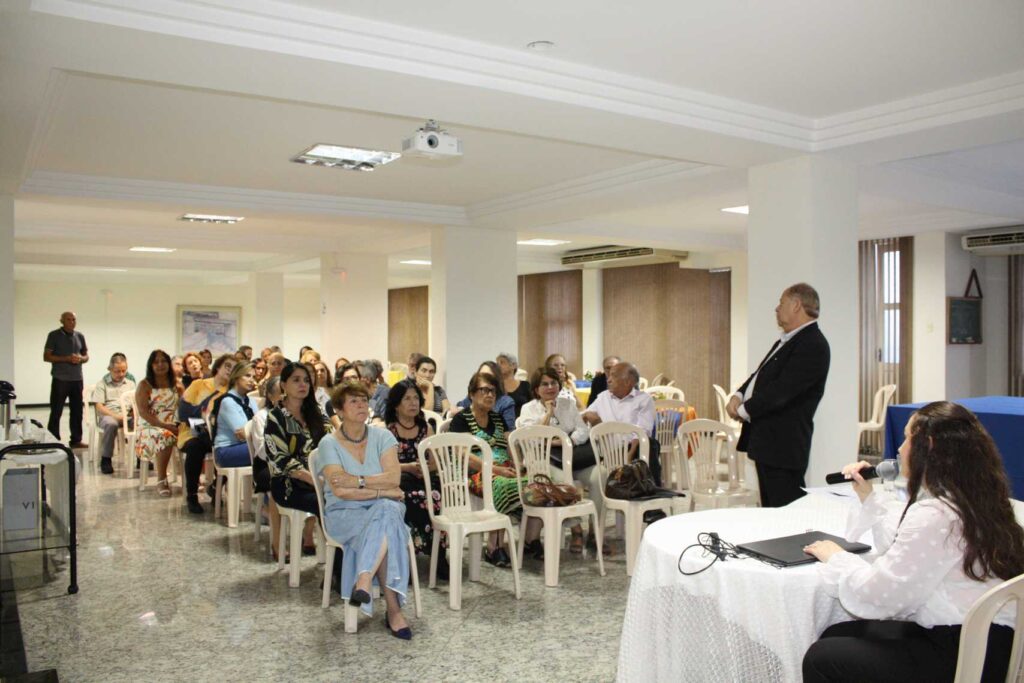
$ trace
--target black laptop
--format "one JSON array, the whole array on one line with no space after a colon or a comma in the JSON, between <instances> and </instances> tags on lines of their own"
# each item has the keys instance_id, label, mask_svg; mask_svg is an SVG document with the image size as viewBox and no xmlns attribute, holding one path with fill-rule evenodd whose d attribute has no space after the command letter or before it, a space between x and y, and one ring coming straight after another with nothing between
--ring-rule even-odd
<instances>
[{"instance_id":1,"label":"black laptop","mask_svg":"<svg viewBox=\"0 0 1024 683\"><path fill-rule=\"evenodd\" d=\"M816 558L804 552L802 548L816 541L827 540L835 542L845 550L854 553L863 553L868 551L872 548L864 543L851 542L839 537L818 531L812 531L799 534L737 545L738 549L752 556L774 565L785 567L805 564L816 562Z\"/></svg>"}]
</instances>

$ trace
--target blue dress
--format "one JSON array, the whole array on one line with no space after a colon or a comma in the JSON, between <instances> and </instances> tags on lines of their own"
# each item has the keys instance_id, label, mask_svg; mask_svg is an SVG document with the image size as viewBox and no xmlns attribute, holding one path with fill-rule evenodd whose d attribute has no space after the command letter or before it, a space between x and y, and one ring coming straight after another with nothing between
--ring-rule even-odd
<instances>
[{"instance_id":1,"label":"blue dress","mask_svg":"<svg viewBox=\"0 0 1024 683\"><path fill-rule=\"evenodd\" d=\"M400 605L405 603L410 575L409 555L407 551L409 533L404 521L405 507L404 502L385 498L360 501L340 499L334 495L329 485L325 484L324 491L325 504L324 523L329 535L344 545L341 584L341 596L347 600L350 596L357 577L360 573L372 571L383 543L387 540L386 586L398 595ZM394 436L387 430L375 427L366 427L369 431L364 463L359 463L340 443L334 435L328 434L319 443L315 475L320 476L327 465L340 465L348 474L363 476L382 474L381 455L389 449L398 446ZM372 601L362 606L363 611L372 616Z\"/></svg>"}]
</instances>

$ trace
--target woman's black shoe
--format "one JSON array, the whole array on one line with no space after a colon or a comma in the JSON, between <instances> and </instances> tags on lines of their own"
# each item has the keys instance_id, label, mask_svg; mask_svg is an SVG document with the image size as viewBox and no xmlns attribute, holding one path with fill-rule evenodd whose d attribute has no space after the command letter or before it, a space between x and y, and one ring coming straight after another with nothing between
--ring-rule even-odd
<instances>
[{"instance_id":1,"label":"woman's black shoe","mask_svg":"<svg viewBox=\"0 0 1024 683\"><path fill-rule=\"evenodd\" d=\"M446 582L450 580L450 566L446 557L443 554L438 560L436 574L437 578Z\"/></svg>"},{"instance_id":2,"label":"woman's black shoe","mask_svg":"<svg viewBox=\"0 0 1024 683\"><path fill-rule=\"evenodd\" d=\"M349 605L358 606L370 602L371 598L370 594L366 591L361 589L354 589L349 599Z\"/></svg>"},{"instance_id":3,"label":"woman's black shoe","mask_svg":"<svg viewBox=\"0 0 1024 683\"><path fill-rule=\"evenodd\" d=\"M484 557L487 562L499 568L506 568L511 566L510 558L504 548L499 547L491 551L485 551Z\"/></svg>"},{"instance_id":4,"label":"woman's black shoe","mask_svg":"<svg viewBox=\"0 0 1024 683\"><path fill-rule=\"evenodd\" d=\"M406 640L411 640L412 636L411 628L407 626L396 630L393 630L390 625L388 617L386 613L385 618L385 626L390 634L395 637Z\"/></svg>"},{"instance_id":5,"label":"woman's black shoe","mask_svg":"<svg viewBox=\"0 0 1024 683\"><path fill-rule=\"evenodd\" d=\"M535 540L528 542L524 545L524 554L532 557L537 560L543 560L544 556L544 548L540 539L535 539Z\"/></svg>"},{"instance_id":6,"label":"woman's black shoe","mask_svg":"<svg viewBox=\"0 0 1024 683\"><path fill-rule=\"evenodd\" d=\"M189 512L195 514L204 514L204 509L198 500L198 495L190 495L186 497L187 508Z\"/></svg>"}]
</instances>

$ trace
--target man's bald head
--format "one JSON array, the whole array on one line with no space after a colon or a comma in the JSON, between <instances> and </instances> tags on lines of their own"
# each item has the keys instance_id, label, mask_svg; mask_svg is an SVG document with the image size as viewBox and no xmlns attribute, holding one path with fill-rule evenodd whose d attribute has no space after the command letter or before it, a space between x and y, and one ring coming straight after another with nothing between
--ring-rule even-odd
<instances>
[{"instance_id":1,"label":"man's bald head","mask_svg":"<svg viewBox=\"0 0 1024 683\"><path fill-rule=\"evenodd\" d=\"M618 398L623 398L631 393L637 385L639 381L639 372L634 364L627 362L619 362L612 366L608 374L608 389L612 394Z\"/></svg>"},{"instance_id":2,"label":"man's bald head","mask_svg":"<svg viewBox=\"0 0 1024 683\"><path fill-rule=\"evenodd\" d=\"M61 314L60 323L65 331L70 332L75 329L77 320L74 312L66 311Z\"/></svg>"}]
</instances>

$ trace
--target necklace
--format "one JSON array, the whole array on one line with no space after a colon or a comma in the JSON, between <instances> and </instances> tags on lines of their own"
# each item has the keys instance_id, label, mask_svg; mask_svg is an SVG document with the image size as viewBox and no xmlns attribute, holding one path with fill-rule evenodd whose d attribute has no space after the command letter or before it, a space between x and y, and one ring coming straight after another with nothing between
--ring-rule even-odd
<instances>
[{"instance_id":1,"label":"necklace","mask_svg":"<svg viewBox=\"0 0 1024 683\"><path fill-rule=\"evenodd\" d=\"M400 418L397 418L397 423L403 428L407 430L412 430L418 428L414 420L413 425L408 425L404 424Z\"/></svg>"},{"instance_id":2,"label":"necklace","mask_svg":"<svg viewBox=\"0 0 1024 683\"><path fill-rule=\"evenodd\" d=\"M359 444L366 440L368 436L368 428L364 426L364 431L362 436L358 439L354 439L346 433L344 427L344 423L340 428L341 435L348 441L354 444Z\"/></svg>"}]
</instances>

